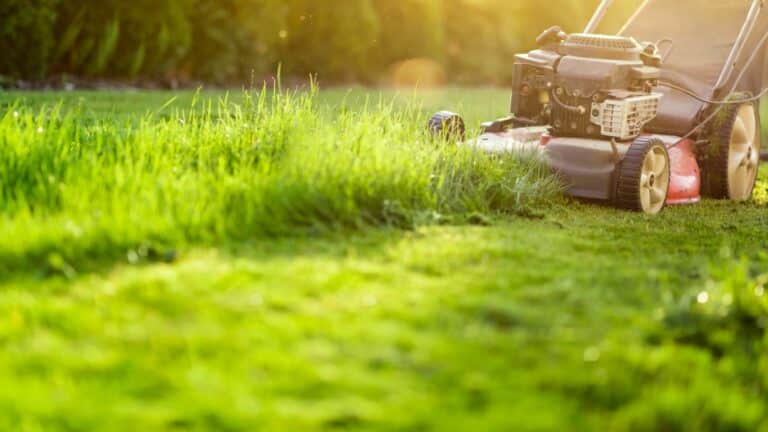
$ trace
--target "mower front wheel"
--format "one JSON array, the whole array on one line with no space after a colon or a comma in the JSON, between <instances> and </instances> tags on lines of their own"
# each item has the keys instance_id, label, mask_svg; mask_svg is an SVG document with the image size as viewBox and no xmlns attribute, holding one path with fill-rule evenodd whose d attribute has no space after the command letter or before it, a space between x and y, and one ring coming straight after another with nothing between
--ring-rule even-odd
<instances>
[{"instance_id":1,"label":"mower front wheel","mask_svg":"<svg viewBox=\"0 0 768 432\"><path fill-rule=\"evenodd\" d=\"M669 155L666 147L662 141L656 138L646 137L640 137L632 143L620 166L616 191L616 205L621 208L653 215L658 214L665 206L670 185L671 171Z\"/></svg>"},{"instance_id":2,"label":"mower front wheel","mask_svg":"<svg viewBox=\"0 0 768 432\"><path fill-rule=\"evenodd\" d=\"M459 114L448 111L441 111L432 116L428 124L428 130L435 136L445 139L462 141L465 139L466 129L463 118Z\"/></svg>"}]
</instances>

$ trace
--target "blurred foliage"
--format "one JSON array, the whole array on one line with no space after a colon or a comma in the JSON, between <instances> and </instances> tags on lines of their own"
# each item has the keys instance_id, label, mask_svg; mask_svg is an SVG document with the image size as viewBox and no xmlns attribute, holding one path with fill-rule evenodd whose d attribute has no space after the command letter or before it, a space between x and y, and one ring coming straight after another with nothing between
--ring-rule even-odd
<instances>
[{"instance_id":1,"label":"blurred foliage","mask_svg":"<svg viewBox=\"0 0 768 432\"><path fill-rule=\"evenodd\" d=\"M280 37L289 14L289 7L287 3L271 0L191 0L192 6L189 10L188 15L191 28L191 47L185 55L180 72L180 78L189 79L193 78L220 81L236 79L250 79L252 73L262 74L274 71L276 67Z\"/></svg>"},{"instance_id":2,"label":"blurred foliage","mask_svg":"<svg viewBox=\"0 0 768 432\"><path fill-rule=\"evenodd\" d=\"M515 53L528 49L539 32L552 25L560 24L571 30L579 30L589 18L598 0L553 0L543 8L536 1L473 0L339 0L332 3L307 0L176 0L167 2L107 0L5 0L0 7L0 48L5 55L0 60L0 75L16 78L34 79L54 74L69 74L88 77L199 80L223 83L272 76L281 64L286 76L304 77L315 73L323 82L381 82L401 60L426 59L452 81L468 83L502 83L510 80L512 59ZM616 21L636 0L624 0L616 9Z\"/></svg>"},{"instance_id":3,"label":"blurred foliage","mask_svg":"<svg viewBox=\"0 0 768 432\"><path fill-rule=\"evenodd\" d=\"M332 77L342 80L357 80L369 77L377 71L373 54L380 34L378 17L372 0L336 0L332 7L325 3L312 0L292 0L291 5L291 14L279 36L284 40L279 49L280 54L279 58L285 67L286 75L299 75L314 73L324 77Z\"/></svg>"},{"instance_id":4,"label":"blurred foliage","mask_svg":"<svg viewBox=\"0 0 768 432\"><path fill-rule=\"evenodd\" d=\"M59 0L3 0L0 4L0 56L0 75L23 76L31 78L38 78L46 74L51 53L54 42L54 35L52 29L56 16L56 10Z\"/></svg>"},{"instance_id":5,"label":"blurred foliage","mask_svg":"<svg viewBox=\"0 0 768 432\"><path fill-rule=\"evenodd\" d=\"M142 74L153 76L172 72L191 46L190 35L191 28L187 15L189 1L157 2L150 0L135 0L129 3L121 0L99 0L82 2L62 1L58 10L56 49L50 59L52 71L70 73L87 76L132 77Z\"/></svg>"},{"instance_id":6,"label":"blurred foliage","mask_svg":"<svg viewBox=\"0 0 768 432\"><path fill-rule=\"evenodd\" d=\"M445 41L443 1L437 0L401 0L397 1L385 0L376 0L374 4L378 18L380 31L376 43L376 60L379 64L388 65L407 58L431 57L438 61L444 61L443 49Z\"/></svg>"}]
</instances>

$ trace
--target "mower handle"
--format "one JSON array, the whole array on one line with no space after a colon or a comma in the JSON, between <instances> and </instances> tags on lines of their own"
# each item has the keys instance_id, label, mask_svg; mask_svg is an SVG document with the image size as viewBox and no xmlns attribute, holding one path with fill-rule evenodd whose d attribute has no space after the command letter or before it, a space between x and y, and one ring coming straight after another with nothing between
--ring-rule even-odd
<instances>
[{"instance_id":1,"label":"mower handle","mask_svg":"<svg viewBox=\"0 0 768 432\"><path fill-rule=\"evenodd\" d=\"M584 31L585 34L594 33L601 22L605 16L608 10L614 1L615 0L602 0L600 4L592 17Z\"/></svg>"}]
</instances>

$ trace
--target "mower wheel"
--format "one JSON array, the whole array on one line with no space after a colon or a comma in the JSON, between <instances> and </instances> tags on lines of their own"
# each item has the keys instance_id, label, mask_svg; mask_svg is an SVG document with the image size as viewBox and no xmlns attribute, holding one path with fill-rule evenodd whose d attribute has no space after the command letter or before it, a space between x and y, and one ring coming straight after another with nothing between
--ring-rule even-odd
<instances>
[{"instance_id":1,"label":"mower wheel","mask_svg":"<svg viewBox=\"0 0 768 432\"><path fill-rule=\"evenodd\" d=\"M463 118L458 114L447 111L442 111L437 113L429 120L428 127L429 131L434 135L446 139L463 141L465 138L466 128Z\"/></svg>"},{"instance_id":2,"label":"mower wheel","mask_svg":"<svg viewBox=\"0 0 768 432\"><path fill-rule=\"evenodd\" d=\"M711 145L705 154L706 159L704 163L704 189L708 196L718 199L726 199L736 201L748 201L752 196L758 173L761 156L761 145L762 135L759 125L759 118L756 104L748 104L726 106L723 120L717 126L717 130L713 131L710 141Z\"/></svg>"},{"instance_id":3,"label":"mower wheel","mask_svg":"<svg viewBox=\"0 0 768 432\"><path fill-rule=\"evenodd\" d=\"M647 137L639 137L632 143L619 168L615 202L617 207L653 215L658 214L665 206L669 189L671 174L669 154L663 142L657 138Z\"/></svg>"}]
</instances>

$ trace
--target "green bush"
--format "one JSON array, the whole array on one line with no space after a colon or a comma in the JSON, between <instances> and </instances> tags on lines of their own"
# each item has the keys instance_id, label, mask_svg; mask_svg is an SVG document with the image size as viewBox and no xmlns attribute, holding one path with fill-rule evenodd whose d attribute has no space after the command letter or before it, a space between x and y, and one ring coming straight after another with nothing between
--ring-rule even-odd
<instances>
[{"instance_id":1,"label":"green bush","mask_svg":"<svg viewBox=\"0 0 768 432\"><path fill-rule=\"evenodd\" d=\"M332 7L325 3L312 0L297 0L291 3L289 17L286 27L280 34L282 41L278 48L279 59L286 74L300 76L315 74L322 80L369 80L377 74L379 66L371 61L379 34L379 22L372 0L337 0Z\"/></svg>"},{"instance_id":2,"label":"green bush","mask_svg":"<svg viewBox=\"0 0 768 432\"><path fill-rule=\"evenodd\" d=\"M0 37L0 76L40 78L52 73L65 73L88 77L202 80L218 83L246 82L273 74L282 63L284 76L304 78L313 73L323 82L377 82L389 73L393 65L405 60L420 59L453 82L503 84L511 81L512 65L515 53L531 48L536 35L551 25L560 24L570 31L581 30L598 0L555 0L544 7L532 0L513 2L502 0L339 0L331 4L309 0L180 0L171 2L107 0L97 2L68 0L7 0L0 4ZM614 10L611 20L628 13L620 7Z\"/></svg>"},{"instance_id":3,"label":"green bush","mask_svg":"<svg viewBox=\"0 0 768 432\"><path fill-rule=\"evenodd\" d=\"M50 56L54 42L53 24L56 17L56 7L59 0L3 0L0 5L0 76L5 75L15 78L29 78L34 79L44 77L48 71Z\"/></svg>"},{"instance_id":4,"label":"green bush","mask_svg":"<svg viewBox=\"0 0 768 432\"><path fill-rule=\"evenodd\" d=\"M154 77L166 75L178 75L184 72L178 70L179 62L188 52L190 45L190 30L186 16L190 1L158 2L151 0L134 0L130 2L119 0L102 0L97 4L66 1L61 2L57 24L58 43L54 59L54 69L58 71L90 76L133 77L140 74Z\"/></svg>"},{"instance_id":5,"label":"green bush","mask_svg":"<svg viewBox=\"0 0 768 432\"><path fill-rule=\"evenodd\" d=\"M388 65L402 60L427 57L439 61L443 61L444 33L442 11L440 7L440 1L432 0L402 0L394 2L390 0L375 0L374 4L379 22L380 33L375 42L375 60L382 65Z\"/></svg>"},{"instance_id":6,"label":"green bush","mask_svg":"<svg viewBox=\"0 0 768 432\"><path fill-rule=\"evenodd\" d=\"M519 16L520 4L516 2L505 2L498 0L483 2L475 2L464 0L445 0L444 10L446 33L446 65L452 80L460 82L474 82L497 83L509 80L511 76L514 54L525 47L525 41L517 37L519 33L517 20Z\"/></svg>"},{"instance_id":7,"label":"green bush","mask_svg":"<svg viewBox=\"0 0 768 432\"><path fill-rule=\"evenodd\" d=\"M224 82L235 79L248 79L252 73L258 78L267 74L273 74L277 67L277 45L280 40L281 31L284 31L289 8L285 3L268 0L194 0L188 14L192 35L191 47L184 61L184 68L190 75L214 82Z\"/></svg>"}]
</instances>

